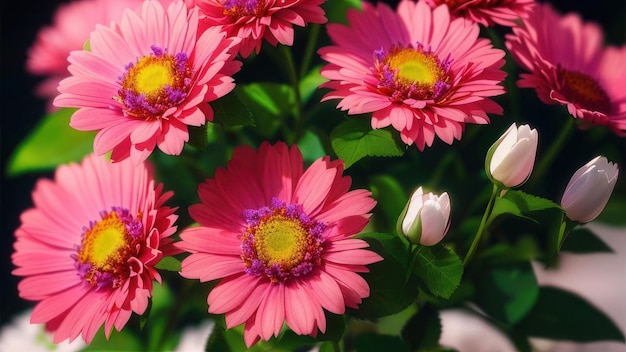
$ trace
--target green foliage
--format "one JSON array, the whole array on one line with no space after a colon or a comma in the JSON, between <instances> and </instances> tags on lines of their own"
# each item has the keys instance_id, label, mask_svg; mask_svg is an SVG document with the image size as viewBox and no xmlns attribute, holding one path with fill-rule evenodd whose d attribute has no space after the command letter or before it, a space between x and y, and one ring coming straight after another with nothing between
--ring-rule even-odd
<instances>
[{"instance_id":1,"label":"green foliage","mask_svg":"<svg viewBox=\"0 0 626 352\"><path fill-rule=\"evenodd\" d=\"M408 260L408 251L405 245L398 236L382 233L368 233L358 237L367 241L372 249L384 257L383 261L369 265L370 272L362 274L370 286L370 296L364 300L357 310L350 309L349 314L362 319L373 319L393 314L401 311L410 305L418 294L418 284L415 277L411 276L409 281L405 283Z\"/></svg>"},{"instance_id":2,"label":"green foliage","mask_svg":"<svg viewBox=\"0 0 626 352\"><path fill-rule=\"evenodd\" d=\"M180 272L181 270L181 261L176 258L177 257L168 256L163 258L159 261L155 267L160 270L164 270L176 272Z\"/></svg>"},{"instance_id":3,"label":"green foliage","mask_svg":"<svg viewBox=\"0 0 626 352\"><path fill-rule=\"evenodd\" d=\"M556 340L564 340L580 342L607 341L614 341L625 342L624 334L614 322L603 313L584 299L573 293L554 287L541 287L539 298L531 311L520 321L515 325L516 329L528 336L541 337Z\"/></svg>"},{"instance_id":4,"label":"green foliage","mask_svg":"<svg viewBox=\"0 0 626 352\"><path fill-rule=\"evenodd\" d=\"M421 279L430 293L435 296L448 299L459 285L463 274L463 266L461 261L454 251L441 244L433 246L417 246L415 253L415 260L414 271L415 275Z\"/></svg>"},{"instance_id":5,"label":"green foliage","mask_svg":"<svg viewBox=\"0 0 626 352\"><path fill-rule=\"evenodd\" d=\"M521 320L533 307L539 295L539 288L532 267L529 262L522 262L514 264L483 269L478 280L477 293L477 303L484 311L495 319L506 324L513 324Z\"/></svg>"},{"instance_id":6,"label":"green foliage","mask_svg":"<svg viewBox=\"0 0 626 352\"><path fill-rule=\"evenodd\" d=\"M21 142L13 153L8 163L7 171L10 176L17 176L25 173L52 170L59 165L70 162L77 162L93 150L93 142L95 133L77 131L69 126L70 117L76 109L61 109L51 114L46 116L39 122L28 136Z\"/></svg>"},{"instance_id":7,"label":"green foliage","mask_svg":"<svg viewBox=\"0 0 626 352\"><path fill-rule=\"evenodd\" d=\"M331 133L330 136L332 146L338 157L344 161L347 168L364 157L371 156L385 156L389 157L396 156L403 156L404 150L399 145L394 136L393 132L387 129L372 129L370 123L369 119L351 118L339 124Z\"/></svg>"}]
</instances>

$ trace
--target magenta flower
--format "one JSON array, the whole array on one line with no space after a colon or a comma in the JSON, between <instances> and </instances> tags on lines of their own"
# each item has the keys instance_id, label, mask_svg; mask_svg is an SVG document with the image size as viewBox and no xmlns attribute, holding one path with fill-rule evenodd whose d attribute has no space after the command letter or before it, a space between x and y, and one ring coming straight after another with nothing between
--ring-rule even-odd
<instances>
[{"instance_id":1,"label":"magenta flower","mask_svg":"<svg viewBox=\"0 0 626 352\"><path fill-rule=\"evenodd\" d=\"M601 27L594 23L584 23L580 15L573 13L560 16L549 3L536 6L532 15L519 26L513 28L513 33L506 36L506 46L515 60L527 73L522 73L517 83L520 88L534 88L540 100L547 104L558 104L565 105L572 116L585 122L584 127L594 125L605 126L621 137L626 135L626 91L623 86L626 81L626 46L616 47L612 46L604 47L604 39Z\"/></svg>"},{"instance_id":2,"label":"magenta flower","mask_svg":"<svg viewBox=\"0 0 626 352\"><path fill-rule=\"evenodd\" d=\"M466 123L485 124L489 122L488 113L502 114L502 108L489 97L505 93L501 84L507 74L500 69L504 63L504 51L493 48L488 40L479 38L480 29L477 24L462 18L452 19L446 5L432 9L423 1L415 2L407 0L400 3L396 12L380 1L376 8L367 2L363 2L363 12L351 8L348 13L349 26L338 24L328 24L328 33L334 45L321 48L319 52L322 58L329 62L320 72L328 81L320 86L332 89L322 100L341 99L337 106L351 114L372 113L371 122L372 128L382 128L390 125L400 132L401 139L408 145L415 143L420 150L432 145L435 135L448 144L460 139Z\"/></svg>"},{"instance_id":3,"label":"magenta flower","mask_svg":"<svg viewBox=\"0 0 626 352\"><path fill-rule=\"evenodd\" d=\"M349 190L351 179L342 175L344 163L324 157L315 161L307 170L303 170L303 160L299 149L280 142L274 145L264 142L257 152L246 146L237 147L226 169L218 169L213 178L200 185L198 192L201 202L190 207L189 213L201 226L184 229L177 246L191 253L182 263L182 276L207 281L222 279L208 296L209 313L224 314L228 329L245 323L244 337L247 347L261 339L267 340L279 334L284 321L295 333L316 336L317 331L325 332L326 321L323 309L336 314L344 314L346 306L356 308L369 293L369 285L358 273L368 271L366 265L383 260L378 254L364 248L369 246L364 240L351 238L365 227L376 203L367 190Z\"/></svg>"},{"instance_id":4,"label":"magenta flower","mask_svg":"<svg viewBox=\"0 0 626 352\"><path fill-rule=\"evenodd\" d=\"M75 51L71 53L69 70L72 76L61 81L59 88L60 94L54 101L55 106L80 108L72 116L69 126L82 131L98 131L94 143L94 150L99 156L112 150L111 159L116 162L131 157L136 163L145 160L157 146L166 154L179 155L189 138L188 126L199 126L213 119L213 111L208 103L228 94L235 86L231 76L240 69L241 63L233 60L237 50L238 38L227 38L218 26L211 28L198 35L198 8L188 9L183 1L175 1L165 10L158 1L145 1L139 13L128 10L124 13L120 22L112 23L110 27L100 26L90 35L90 51Z\"/></svg>"},{"instance_id":5,"label":"magenta flower","mask_svg":"<svg viewBox=\"0 0 626 352\"><path fill-rule=\"evenodd\" d=\"M20 297L38 302L32 313L31 323L45 323L48 331L54 332L54 344L81 335L85 342L90 343L97 331L103 326L107 339L113 327L120 331L134 312L142 315L147 308L154 280L161 282L161 277L154 267L163 257L179 253L170 237L176 231L174 210L163 203L172 196L172 192L162 193L162 185L155 185L150 166L144 163L138 165L131 162L110 163L104 158L92 154L84 159L82 163L60 166L56 171L54 180L39 180L32 194L34 207L22 213L20 227L15 231L16 239L12 260L16 267L12 274L23 277L18 286Z\"/></svg>"},{"instance_id":6,"label":"magenta flower","mask_svg":"<svg viewBox=\"0 0 626 352\"><path fill-rule=\"evenodd\" d=\"M240 55L246 59L254 50L258 55L264 40L275 47L278 43L289 46L293 45L294 35L293 25L304 27L308 23L326 23L327 19L321 5L326 0L197 0L197 4L204 16L202 20L204 26L224 26L229 36L235 36L242 39L239 49Z\"/></svg>"},{"instance_id":7,"label":"magenta flower","mask_svg":"<svg viewBox=\"0 0 626 352\"><path fill-rule=\"evenodd\" d=\"M497 24L504 26L514 26L520 18L527 18L535 3L535 0L440 0L423 0L433 8L443 4L447 5L453 17L463 17L487 27L493 26Z\"/></svg>"}]
</instances>

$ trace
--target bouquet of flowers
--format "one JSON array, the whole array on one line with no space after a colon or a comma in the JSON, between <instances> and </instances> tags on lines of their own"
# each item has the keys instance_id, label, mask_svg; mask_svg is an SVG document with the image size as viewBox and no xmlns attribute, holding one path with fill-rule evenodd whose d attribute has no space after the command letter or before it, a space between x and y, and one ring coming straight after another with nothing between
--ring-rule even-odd
<instances>
[{"instance_id":1,"label":"bouquet of flowers","mask_svg":"<svg viewBox=\"0 0 626 352\"><path fill-rule=\"evenodd\" d=\"M28 322L42 325L52 347L61 343L77 350L214 351L431 351L468 350L442 342L442 312L458 308L502 333L512 350L532 351L538 338L582 342L613 341L623 347L624 331L607 314L573 291L537 283L538 270L558 270L562 253L611 252L611 248L586 225L597 220L623 228L626 187L618 176L626 161L626 45L607 41L609 28L549 3L530 0L472 1L418 0L76 0L58 7L54 24L42 29L28 53L28 72L43 78L35 93L46 103L46 114L12 153L6 171L13 177L42 174L31 192L32 205L22 211L12 239L11 266L20 299L33 303Z\"/></svg>"}]
</instances>

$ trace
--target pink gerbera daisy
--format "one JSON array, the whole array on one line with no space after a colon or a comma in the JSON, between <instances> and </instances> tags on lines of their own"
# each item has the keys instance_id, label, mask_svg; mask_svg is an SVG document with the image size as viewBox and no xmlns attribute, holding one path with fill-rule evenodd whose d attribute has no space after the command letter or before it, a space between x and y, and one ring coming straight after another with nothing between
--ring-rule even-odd
<instances>
[{"instance_id":1,"label":"pink gerbera daisy","mask_svg":"<svg viewBox=\"0 0 626 352\"><path fill-rule=\"evenodd\" d=\"M33 311L30 323L45 323L47 330L53 331L55 344L69 338L71 342L80 334L88 344L102 325L108 338L114 325L118 331L124 327L133 312L143 314L147 307L154 280L161 282L160 275L154 267L162 257L179 253L170 237L176 230L174 209L163 205L172 196L172 192L162 193L162 185L155 185L150 166L144 163L138 165L130 162L110 163L105 158L91 154L80 164L60 166L56 171L54 181L43 179L38 182L33 194L34 207L22 212L21 225L15 232L16 238L12 260L17 267L12 274L24 277L18 285L20 297L38 302Z\"/></svg>"},{"instance_id":2,"label":"pink gerbera daisy","mask_svg":"<svg viewBox=\"0 0 626 352\"><path fill-rule=\"evenodd\" d=\"M626 46L617 47L613 46L604 47L604 37L602 29L598 24L592 22L584 23L581 17L574 12L562 16L548 3L536 6L532 15L519 26L513 28L513 34L507 35L505 44L518 64L530 73L522 73L517 83L520 88L534 88L541 101L547 104L559 104L566 105L569 113L575 118L581 119L591 125L599 125L607 127L620 136L626 136L626 89L624 89L626 80Z\"/></svg>"},{"instance_id":3,"label":"pink gerbera daisy","mask_svg":"<svg viewBox=\"0 0 626 352\"><path fill-rule=\"evenodd\" d=\"M364 1L362 12L352 8L348 13L349 26L341 24L331 24L327 26L329 35L334 45L319 49L320 56L330 63L321 69L321 74L330 80L320 86L332 89L322 100L341 99L337 106L351 114L372 113L371 124L374 129L391 126L400 132L402 140L409 145L415 143L420 150L432 145L435 135L450 145L455 138L460 139L466 123L486 124L490 121L487 113L502 114L502 108L488 97L504 94L502 83L507 74L500 69L504 63L504 51L493 48L489 40L478 38L480 29L478 24L463 18L451 19L447 5L432 9L423 1L415 2L408 0L400 2L396 13L388 5L379 2L376 7Z\"/></svg>"},{"instance_id":4,"label":"pink gerbera daisy","mask_svg":"<svg viewBox=\"0 0 626 352\"><path fill-rule=\"evenodd\" d=\"M223 25L228 34L242 39L239 52L243 58L248 57L254 49L258 55L264 39L273 46L280 44L292 46L294 39L294 32L293 25L304 26L308 23L316 23L321 24L327 22L324 11L320 5L326 0L198 0L197 4L204 15L203 21L206 26Z\"/></svg>"},{"instance_id":5,"label":"pink gerbera daisy","mask_svg":"<svg viewBox=\"0 0 626 352\"><path fill-rule=\"evenodd\" d=\"M364 248L368 247L367 242L352 237L366 226L375 203L368 190L349 190L351 179L343 175L343 161L330 161L328 157L319 158L304 172L302 155L297 147L288 148L282 141L272 146L265 141L257 152L246 146L236 148L226 169L218 169L214 178L200 185L198 191L201 203L191 206L188 212L201 226L186 228L181 235L182 241L176 245L192 254L182 261L182 276L206 281L223 279L208 295L209 313L225 314L228 329L245 322L245 342L249 347L261 338L265 340L278 335L284 321L295 333L316 336L318 329L323 333L327 327L323 308L335 314L343 314L346 306L356 308L369 293L369 285L357 272L368 272L366 265L382 260L378 254Z\"/></svg>"},{"instance_id":6,"label":"pink gerbera daisy","mask_svg":"<svg viewBox=\"0 0 626 352\"><path fill-rule=\"evenodd\" d=\"M89 33L94 30L97 24L108 24L113 20L119 19L126 8L136 8L140 6L143 0L78 0L60 5L55 12L52 25L43 28L38 32L36 40L29 49L26 64L27 72L47 78L38 85L36 93L43 98L51 100L59 94L57 88L61 80L69 76L67 58L72 50L81 50L89 37Z\"/></svg>"},{"instance_id":7,"label":"pink gerbera daisy","mask_svg":"<svg viewBox=\"0 0 626 352\"><path fill-rule=\"evenodd\" d=\"M207 102L218 99L232 90L235 85L231 76L240 69L241 63L233 60L237 50L238 39L226 37L219 27L211 27L198 36L198 8L188 10L183 1L175 1L165 10L159 2L148 0L143 5L139 13L129 10L125 11L119 23L113 23L110 27L99 26L90 35L90 51L73 51L69 58L69 70L72 76L61 81L59 88L60 94L54 101L55 106L80 108L72 115L70 126L81 131L99 130L94 142L94 150L99 156L112 150L111 159L116 162L130 157L137 162L145 160L157 146L164 152L171 155L179 155L189 138L188 126L199 126L213 119L213 111Z\"/></svg>"},{"instance_id":8,"label":"pink gerbera daisy","mask_svg":"<svg viewBox=\"0 0 626 352\"><path fill-rule=\"evenodd\" d=\"M451 14L456 17L463 17L487 27L497 24L505 26L514 26L520 18L526 18L534 5L536 0L424 0L433 8L443 4L447 5L450 9Z\"/></svg>"}]
</instances>

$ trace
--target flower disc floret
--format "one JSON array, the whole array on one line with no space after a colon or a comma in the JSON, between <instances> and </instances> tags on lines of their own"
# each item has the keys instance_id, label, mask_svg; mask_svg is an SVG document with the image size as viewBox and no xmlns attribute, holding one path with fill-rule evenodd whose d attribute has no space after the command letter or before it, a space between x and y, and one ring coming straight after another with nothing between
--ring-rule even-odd
<instances>
[{"instance_id":1,"label":"flower disc floret","mask_svg":"<svg viewBox=\"0 0 626 352\"><path fill-rule=\"evenodd\" d=\"M129 213L128 209L120 208L114 208L109 212L103 212L99 221L90 223L89 227L83 234L80 248L74 257L79 276L84 279L87 284L98 289L117 288L129 277L128 260L132 257L138 255L138 250L143 244L143 224ZM138 218L143 217L139 213Z\"/></svg>"},{"instance_id":2,"label":"flower disc floret","mask_svg":"<svg viewBox=\"0 0 626 352\"><path fill-rule=\"evenodd\" d=\"M424 100L438 100L446 93L450 86L451 79L449 71L451 62L449 55L445 60L441 60L432 52L424 49L419 43L415 48L410 47L406 48L395 46L388 51L382 49L375 51L375 64L380 76L379 92L388 95L396 102L401 102L407 99Z\"/></svg>"},{"instance_id":3,"label":"flower disc floret","mask_svg":"<svg viewBox=\"0 0 626 352\"><path fill-rule=\"evenodd\" d=\"M256 276L265 276L273 282L284 282L293 277L299 277L309 274L316 266L320 265L324 239L322 233L326 227L325 223L312 220L303 212L301 205L292 204L288 205L277 198L273 198L271 206L258 209L244 211L244 216L248 225L242 237L242 259L246 268L246 273Z\"/></svg>"},{"instance_id":4,"label":"flower disc floret","mask_svg":"<svg viewBox=\"0 0 626 352\"><path fill-rule=\"evenodd\" d=\"M121 87L116 99L124 105L125 111L128 115L147 120L159 118L169 109L178 105L186 98L191 88L193 73L186 53L180 52L175 55L170 55L157 46L152 46L153 54L139 58L136 63L129 63L125 68L125 72L120 83Z\"/></svg>"}]
</instances>

